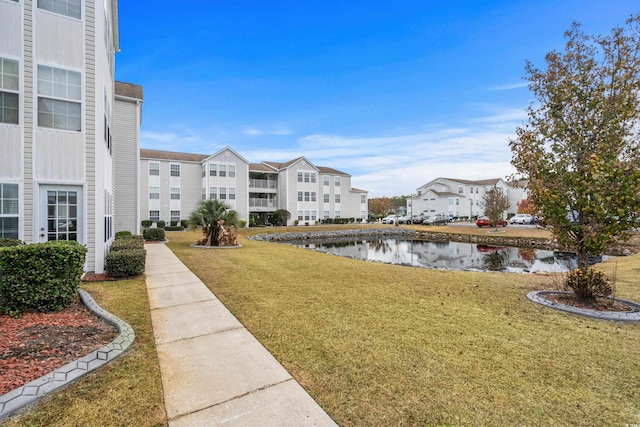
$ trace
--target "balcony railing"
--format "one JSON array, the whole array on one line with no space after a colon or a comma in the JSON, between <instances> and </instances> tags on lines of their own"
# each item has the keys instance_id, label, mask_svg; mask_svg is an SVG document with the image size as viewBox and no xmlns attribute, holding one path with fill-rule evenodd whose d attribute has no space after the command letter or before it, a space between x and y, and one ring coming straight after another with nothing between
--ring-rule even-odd
<instances>
[{"instance_id":1,"label":"balcony railing","mask_svg":"<svg viewBox=\"0 0 640 427\"><path fill-rule=\"evenodd\" d=\"M277 185L277 181L273 180L250 179L249 179L249 188L275 189Z\"/></svg>"},{"instance_id":2,"label":"balcony railing","mask_svg":"<svg viewBox=\"0 0 640 427\"><path fill-rule=\"evenodd\" d=\"M276 200L274 199L256 198L250 198L249 201L249 208L256 207L271 208L275 208L276 206Z\"/></svg>"}]
</instances>

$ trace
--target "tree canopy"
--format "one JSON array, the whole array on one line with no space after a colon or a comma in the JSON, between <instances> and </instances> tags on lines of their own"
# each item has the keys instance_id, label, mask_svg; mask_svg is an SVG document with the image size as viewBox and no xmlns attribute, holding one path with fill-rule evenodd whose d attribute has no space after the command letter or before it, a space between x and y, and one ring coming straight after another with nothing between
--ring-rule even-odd
<instances>
[{"instance_id":1,"label":"tree canopy","mask_svg":"<svg viewBox=\"0 0 640 427\"><path fill-rule=\"evenodd\" d=\"M565 33L566 43L563 52L553 51L545 56L546 68L541 70L528 61L526 67L529 88L538 101L527 109L528 123L516 130L516 138L510 141L512 163L522 178L528 179L529 198L551 229L560 244L577 252L579 268L587 268L589 255L599 254L618 239L626 237L637 224L640 204L640 15L628 19L625 26L615 28L607 35L585 35L577 22Z\"/></svg>"},{"instance_id":2,"label":"tree canopy","mask_svg":"<svg viewBox=\"0 0 640 427\"><path fill-rule=\"evenodd\" d=\"M204 239L198 243L204 246L221 246L220 237L224 225L235 227L238 221L238 217L237 212L224 202L216 199L208 199L206 200L201 200L198 206L190 215L189 219L191 227L201 226L203 229Z\"/></svg>"},{"instance_id":3,"label":"tree canopy","mask_svg":"<svg viewBox=\"0 0 640 427\"><path fill-rule=\"evenodd\" d=\"M504 214L510 206L508 195L504 192L502 188L494 186L483 195L484 215L488 217L492 225L496 228L498 227L500 220L504 219Z\"/></svg>"}]
</instances>

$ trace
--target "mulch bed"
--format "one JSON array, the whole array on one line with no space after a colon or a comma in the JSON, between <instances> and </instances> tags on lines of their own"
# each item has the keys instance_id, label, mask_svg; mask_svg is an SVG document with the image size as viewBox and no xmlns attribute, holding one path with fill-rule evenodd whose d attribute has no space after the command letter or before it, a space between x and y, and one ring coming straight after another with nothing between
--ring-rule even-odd
<instances>
[{"instance_id":1,"label":"mulch bed","mask_svg":"<svg viewBox=\"0 0 640 427\"><path fill-rule=\"evenodd\" d=\"M116 329L88 311L80 302L76 302L59 312L43 313L30 312L24 313L18 318L0 314L0 375L0 395L26 384L98 349L112 341L117 335Z\"/></svg>"},{"instance_id":2,"label":"mulch bed","mask_svg":"<svg viewBox=\"0 0 640 427\"><path fill-rule=\"evenodd\" d=\"M573 294L559 293L551 293L543 295L545 299L558 303L579 308L601 311L616 312L630 312L634 309L623 303L615 300L607 299L598 299L594 302L577 299Z\"/></svg>"}]
</instances>

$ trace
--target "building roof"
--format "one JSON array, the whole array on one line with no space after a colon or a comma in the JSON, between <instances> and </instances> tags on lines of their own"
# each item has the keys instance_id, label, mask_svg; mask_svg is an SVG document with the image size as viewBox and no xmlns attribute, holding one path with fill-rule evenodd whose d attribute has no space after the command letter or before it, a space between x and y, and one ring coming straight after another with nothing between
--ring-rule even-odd
<instances>
[{"instance_id":1,"label":"building roof","mask_svg":"<svg viewBox=\"0 0 640 427\"><path fill-rule=\"evenodd\" d=\"M210 156L199 154L185 153L146 149L140 149L140 157L144 158L164 160L188 161L193 162L200 162Z\"/></svg>"},{"instance_id":2,"label":"building roof","mask_svg":"<svg viewBox=\"0 0 640 427\"><path fill-rule=\"evenodd\" d=\"M319 172L319 173L326 174L340 175L351 176L348 174L332 168L322 166L318 166Z\"/></svg>"},{"instance_id":3,"label":"building roof","mask_svg":"<svg viewBox=\"0 0 640 427\"><path fill-rule=\"evenodd\" d=\"M364 193L368 193L368 191L366 190L360 189L353 187L351 187L351 191L354 192Z\"/></svg>"},{"instance_id":4,"label":"building roof","mask_svg":"<svg viewBox=\"0 0 640 427\"><path fill-rule=\"evenodd\" d=\"M444 179L456 182L463 184L474 185L494 185L498 183L501 179L502 178L496 178L480 180L467 180L452 178L442 178L440 179Z\"/></svg>"},{"instance_id":5,"label":"building roof","mask_svg":"<svg viewBox=\"0 0 640 427\"><path fill-rule=\"evenodd\" d=\"M250 163L249 166L249 171L256 172L272 173L276 173L278 171L273 167L263 163Z\"/></svg>"},{"instance_id":6,"label":"building roof","mask_svg":"<svg viewBox=\"0 0 640 427\"><path fill-rule=\"evenodd\" d=\"M121 96L141 100L143 100L143 90L142 86L124 82L115 81L115 85L114 89L117 96Z\"/></svg>"}]
</instances>

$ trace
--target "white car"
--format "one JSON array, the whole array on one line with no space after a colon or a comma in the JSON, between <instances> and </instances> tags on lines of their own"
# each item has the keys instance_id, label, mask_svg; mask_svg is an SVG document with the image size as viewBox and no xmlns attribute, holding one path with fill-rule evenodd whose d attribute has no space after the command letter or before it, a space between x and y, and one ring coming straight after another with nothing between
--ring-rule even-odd
<instances>
[{"instance_id":1,"label":"white car","mask_svg":"<svg viewBox=\"0 0 640 427\"><path fill-rule=\"evenodd\" d=\"M534 220L533 216L530 214L517 214L509 220L512 224L531 224L535 221Z\"/></svg>"},{"instance_id":2,"label":"white car","mask_svg":"<svg viewBox=\"0 0 640 427\"><path fill-rule=\"evenodd\" d=\"M398 217L398 216L394 214L395 215L389 215L383 218L382 221L383 224L394 224L396 221Z\"/></svg>"}]
</instances>

